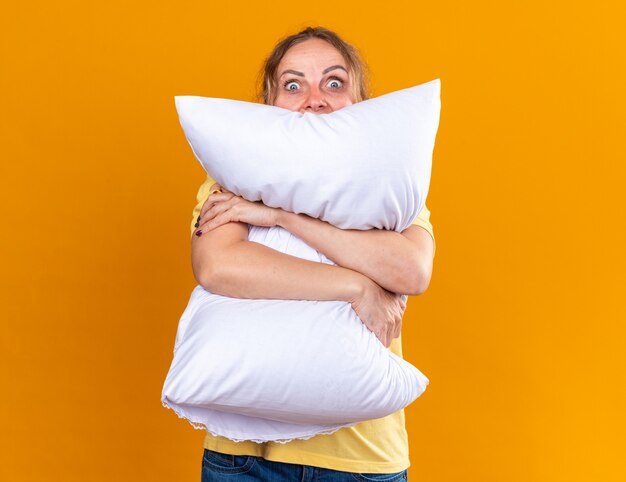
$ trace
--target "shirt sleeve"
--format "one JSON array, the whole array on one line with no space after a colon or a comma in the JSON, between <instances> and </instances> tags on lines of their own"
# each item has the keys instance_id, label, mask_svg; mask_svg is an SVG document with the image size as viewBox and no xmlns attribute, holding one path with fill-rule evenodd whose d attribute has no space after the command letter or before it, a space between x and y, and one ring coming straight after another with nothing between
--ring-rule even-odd
<instances>
[{"instance_id":1,"label":"shirt sleeve","mask_svg":"<svg viewBox=\"0 0 626 482\"><path fill-rule=\"evenodd\" d=\"M420 212L412 224L419 226L427 230L431 236L433 240L433 246L434 250L433 253L433 257L436 250L435 236L434 235L433 227L430 221L430 211L425 204L423 208Z\"/></svg>"},{"instance_id":2,"label":"shirt sleeve","mask_svg":"<svg viewBox=\"0 0 626 482\"><path fill-rule=\"evenodd\" d=\"M207 174L207 178L200 187L196 196L197 202L192 214L191 229L192 238L196 229L195 224L200 213L202 207L208 197L210 193L210 187L216 182L211 176Z\"/></svg>"}]
</instances>

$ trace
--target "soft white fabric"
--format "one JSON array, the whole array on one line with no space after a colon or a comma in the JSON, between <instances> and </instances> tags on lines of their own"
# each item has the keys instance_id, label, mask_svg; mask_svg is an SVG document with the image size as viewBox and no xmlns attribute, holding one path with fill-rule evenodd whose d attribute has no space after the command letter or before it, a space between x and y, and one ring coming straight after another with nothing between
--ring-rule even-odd
<instances>
[{"instance_id":1,"label":"soft white fabric","mask_svg":"<svg viewBox=\"0 0 626 482\"><path fill-rule=\"evenodd\" d=\"M222 297L197 286L179 322L172 362L162 392L162 403L195 426L237 441L248 440L285 442L335 431L362 421L383 417L407 406L423 392L430 381L414 366L388 350L360 320L348 302L335 301L256 300ZM192 148L209 173L224 187L248 199L321 218L344 228L366 229L372 227L401 230L411 224L424 203L428 187L430 164L439 117L439 79L428 83L382 96L324 115L300 114L274 107L228 100L195 97L177 98L180 120ZM333 262L282 228L250 226L248 239L301 258L329 264Z\"/></svg>"},{"instance_id":2,"label":"soft white fabric","mask_svg":"<svg viewBox=\"0 0 626 482\"><path fill-rule=\"evenodd\" d=\"M220 185L250 201L261 201L266 205L318 218L342 228L363 229L377 228L401 231L410 225L422 208L427 196L431 172L431 161L440 112L440 80L436 80L357 103L328 114L300 113L268 105L223 99L179 95L175 100L180 122L193 151L204 168Z\"/></svg>"}]
</instances>

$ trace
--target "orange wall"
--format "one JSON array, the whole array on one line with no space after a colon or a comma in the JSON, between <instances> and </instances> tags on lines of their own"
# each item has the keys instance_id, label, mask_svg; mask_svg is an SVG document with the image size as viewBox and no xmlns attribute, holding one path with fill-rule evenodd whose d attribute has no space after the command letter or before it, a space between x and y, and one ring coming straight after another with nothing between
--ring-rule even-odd
<instances>
[{"instance_id":1,"label":"orange wall","mask_svg":"<svg viewBox=\"0 0 626 482\"><path fill-rule=\"evenodd\" d=\"M330 27L361 48L373 71L375 95L441 78L442 109L429 202L437 240L434 275L428 293L411 299L403 329L404 354L432 380L427 392L407 409L411 449L410 481L624 481L625 334L624 132L626 107L624 53L624 2L451 2L383 2L384 8L359 2L295 3L235 2L228 12L222 2L84 2L63 0L4 6L0 21L0 113L2 256L0 315L0 480L119 481L199 480L203 434L161 406L160 391L171 360L176 326L194 283L190 267L189 221L203 173L183 136L175 112L173 95L200 95L250 100L256 71L277 39L309 24Z\"/></svg>"}]
</instances>

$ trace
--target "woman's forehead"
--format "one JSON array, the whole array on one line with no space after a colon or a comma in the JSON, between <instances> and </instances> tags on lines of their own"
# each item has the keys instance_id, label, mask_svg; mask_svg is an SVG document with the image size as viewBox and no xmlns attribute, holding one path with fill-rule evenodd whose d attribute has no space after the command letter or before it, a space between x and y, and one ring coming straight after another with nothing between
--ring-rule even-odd
<instances>
[{"instance_id":1,"label":"woman's forehead","mask_svg":"<svg viewBox=\"0 0 626 482\"><path fill-rule=\"evenodd\" d=\"M294 68L298 66L308 66L320 69L326 69L334 65L338 65L347 70L345 61L342 55L336 48L325 41L317 39L311 39L295 45L290 48L285 54L279 64L278 75L281 75L284 69Z\"/></svg>"}]
</instances>

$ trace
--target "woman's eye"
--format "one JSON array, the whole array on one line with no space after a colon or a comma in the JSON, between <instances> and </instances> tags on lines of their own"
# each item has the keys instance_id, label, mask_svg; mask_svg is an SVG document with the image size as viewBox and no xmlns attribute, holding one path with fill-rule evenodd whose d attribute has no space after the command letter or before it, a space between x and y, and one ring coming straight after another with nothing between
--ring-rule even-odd
<instances>
[{"instance_id":1,"label":"woman's eye","mask_svg":"<svg viewBox=\"0 0 626 482\"><path fill-rule=\"evenodd\" d=\"M297 90L299 87L297 82L291 81L289 81L285 83L285 88L286 86L287 90Z\"/></svg>"},{"instance_id":2,"label":"woman's eye","mask_svg":"<svg viewBox=\"0 0 626 482\"><path fill-rule=\"evenodd\" d=\"M343 84L343 83L341 80L337 79L333 79L328 82L329 87L330 87L334 89L340 88Z\"/></svg>"}]
</instances>

